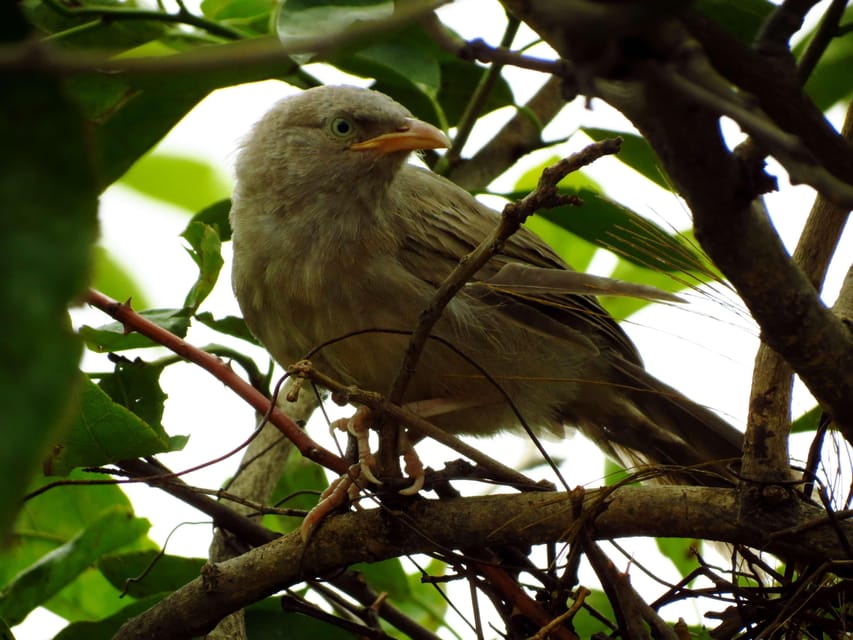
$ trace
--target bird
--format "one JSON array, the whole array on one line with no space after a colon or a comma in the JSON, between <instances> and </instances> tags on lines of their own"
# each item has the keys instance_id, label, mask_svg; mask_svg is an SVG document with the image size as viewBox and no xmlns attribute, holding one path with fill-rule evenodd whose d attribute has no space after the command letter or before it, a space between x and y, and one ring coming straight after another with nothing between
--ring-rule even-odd
<instances>
[{"instance_id":1,"label":"bird","mask_svg":"<svg viewBox=\"0 0 853 640\"><path fill-rule=\"evenodd\" d=\"M230 219L233 244L232 286L247 326L281 366L287 367L314 350L312 365L345 384L385 393L391 388L418 317L449 273L497 224L500 215L448 179L407 161L416 151L448 147L446 135L385 94L366 88L327 85L308 89L277 102L251 129L238 148ZM742 434L723 419L648 373L633 342L583 285L592 282L591 290L619 290L618 282L579 275L540 238L523 226L448 304L433 329L402 400L412 406L437 405L429 420L450 434L482 436L520 429L519 414L539 434L561 437L576 428L622 465L653 464L688 468L741 457ZM730 483L725 466L717 465L715 473L682 474L679 481L713 485Z\"/></svg>"}]
</instances>

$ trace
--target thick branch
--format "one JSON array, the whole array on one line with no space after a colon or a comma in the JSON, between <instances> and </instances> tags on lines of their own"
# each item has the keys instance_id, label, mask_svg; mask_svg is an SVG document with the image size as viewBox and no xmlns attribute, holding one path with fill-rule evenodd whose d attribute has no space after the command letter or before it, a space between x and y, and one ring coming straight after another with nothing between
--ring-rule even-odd
<instances>
[{"instance_id":1,"label":"thick branch","mask_svg":"<svg viewBox=\"0 0 853 640\"><path fill-rule=\"evenodd\" d=\"M738 524L736 520L737 497L734 491L693 487L650 487L629 486L586 493L582 510L566 493L502 495L439 501L420 501L404 513L390 513L378 509L328 518L305 546L298 533L285 536L234 559L207 568L203 575L175 592L148 611L127 622L115 636L116 640L189 638L211 629L222 616L310 576L327 574L355 562L373 562L410 553L489 546L537 544L558 540L571 540L582 526L595 539L631 536L676 536L737 542L801 561L819 562L844 557L836 533L821 511L804 505L805 516L814 519L813 526L793 529L769 516ZM844 535L853 536L853 522L841 522Z\"/></svg>"},{"instance_id":2,"label":"thick branch","mask_svg":"<svg viewBox=\"0 0 853 640\"><path fill-rule=\"evenodd\" d=\"M810 281L791 261L766 214L750 205L755 192L755 176L748 173L726 146L719 130L719 112L696 98L675 94L665 75L675 73L674 67L650 58L642 61L623 59L621 79L600 78L594 84L599 96L624 113L650 142L675 185L693 211L697 238L714 261L737 289L761 327L763 339L792 365L816 398L830 414L849 439L853 439L853 337L843 324L823 305ZM753 54L735 60L724 55L724 40L715 28L702 31L702 43L714 50L713 65L759 97L761 107L784 130L795 133L833 174L844 180L853 170L853 155L848 144L836 134L799 90L772 78L781 73ZM576 28L572 7L593 3L567 2L559 11L555 3L503 0L505 4L523 18L563 56L577 64L572 55L582 44L583 33ZM695 50L695 44L674 21L659 21L637 26L633 38L642 37L659 56L679 57L681 50ZM604 13L599 19L616 21L612 34L619 37L619 17ZM595 4L602 11L611 5ZM567 33L576 39L570 44ZM620 51L618 42L610 46Z\"/></svg>"}]
</instances>

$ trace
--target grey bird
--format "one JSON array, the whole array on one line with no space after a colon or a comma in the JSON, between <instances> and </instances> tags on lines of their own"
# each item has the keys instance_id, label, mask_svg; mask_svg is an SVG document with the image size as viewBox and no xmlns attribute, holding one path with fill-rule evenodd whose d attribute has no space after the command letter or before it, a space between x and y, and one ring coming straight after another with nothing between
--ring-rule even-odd
<instances>
[{"instance_id":1,"label":"grey bird","mask_svg":"<svg viewBox=\"0 0 853 640\"><path fill-rule=\"evenodd\" d=\"M382 93L353 87L324 86L279 101L251 130L238 153L231 219L233 230L233 287L248 326L280 364L287 367L318 346L362 329L413 331L419 315L449 272L497 225L498 215L448 179L405 162L414 150L447 147L446 135ZM504 396L471 362L488 372L535 430L559 435L576 427L626 466L641 463L688 466L740 457L743 436L730 424L647 373L634 344L589 292L644 295L644 289L575 273L548 245L524 228L448 304L433 331L465 356L436 340L429 340L403 400L443 406L429 420L451 433L485 435L520 427ZM401 364L408 336L370 331L328 344L311 359L317 368L346 384L387 393ZM719 475L691 474L682 477L703 484L726 483ZM716 473L726 475L722 463Z\"/></svg>"}]
</instances>

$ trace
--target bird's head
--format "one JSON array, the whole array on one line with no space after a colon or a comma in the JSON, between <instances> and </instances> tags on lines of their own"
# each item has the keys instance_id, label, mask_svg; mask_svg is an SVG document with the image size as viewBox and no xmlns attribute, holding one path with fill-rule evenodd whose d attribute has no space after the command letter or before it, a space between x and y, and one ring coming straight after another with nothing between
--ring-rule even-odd
<instances>
[{"instance_id":1,"label":"bird's head","mask_svg":"<svg viewBox=\"0 0 853 640\"><path fill-rule=\"evenodd\" d=\"M296 189L319 196L329 193L374 192L390 181L412 151L448 147L450 141L437 127L412 117L407 109L382 93L350 86L323 86L307 90L279 102L258 122L245 141L236 164L238 188L244 195L276 189Z\"/></svg>"}]
</instances>

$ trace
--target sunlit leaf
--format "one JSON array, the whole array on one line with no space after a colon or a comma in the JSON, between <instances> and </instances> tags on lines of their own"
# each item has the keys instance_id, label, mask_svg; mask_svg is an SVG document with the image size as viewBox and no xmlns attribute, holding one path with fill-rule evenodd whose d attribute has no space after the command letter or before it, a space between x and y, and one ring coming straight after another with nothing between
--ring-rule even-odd
<instances>
[{"instance_id":1,"label":"sunlit leaf","mask_svg":"<svg viewBox=\"0 0 853 640\"><path fill-rule=\"evenodd\" d=\"M106 512L78 535L18 574L5 588L0 596L0 616L13 624L20 622L28 613L58 592L104 554L126 545L143 536L150 526L147 520L135 518L130 510L117 507Z\"/></svg>"},{"instance_id":2,"label":"sunlit leaf","mask_svg":"<svg viewBox=\"0 0 853 640\"><path fill-rule=\"evenodd\" d=\"M120 261L107 247L97 246L94 251L94 273L92 283L93 288L114 299L125 300L132 298L141 308L149 307L149 304L140 284L136 281L134 275L123 266Z\"/></svg>"},{"instance_id":3,"label":"sunlit leaf","mask_svg":"<svg viewBox=\"0 0 853 640\"><path fill-rule=\"evenodd\" d=\"M660 164L656 155L646 140L640 136L629 133L597 128L581 128L580 130L594 140L599 141L609 138L620 137L622 141L619 153L613 156L653 182L667 190L671 190L671 185L667 179L664 171Z\"/></svg>"},{"instance_id":4,"label":"sunlit leaf","mask_svg":"<svg viewBox=\"0 0 853 640\"><path fill-rule=\"evenodd\" d=\"M157 152L146 155L133 165L129 171L122 177L120 183L148 196L193 212L227 196L229 192L229 184L209 163L190 157Z\"/></svg>"}]
</instances>

